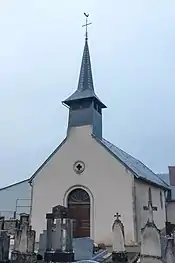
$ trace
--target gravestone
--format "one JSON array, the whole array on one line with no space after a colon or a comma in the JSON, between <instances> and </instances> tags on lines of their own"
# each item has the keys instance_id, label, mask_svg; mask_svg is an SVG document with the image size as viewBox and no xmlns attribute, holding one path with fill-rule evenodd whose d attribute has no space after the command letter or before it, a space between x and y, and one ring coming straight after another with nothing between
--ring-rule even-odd
<instances>
[{"instance_id":1,"label":"gravestone","mask_svg":"<svg viewBox=\"0 0 175 263\"><path fill-rule=\"evenodd\" d=\"M113 262L127 262L128 260L126 251L125 247L124 232L124 227L120 219L121 215L120 217L119 213L114 214L115 220L112 227L113 243L112 250L113 248L112 254L112 258Z\"/></svg>"},{"instance_id":2,"label":"gravestone","mask_svg":"<svg viewBox=\"0 0 175 263\"><path fill-rule=\"evenodd\" d=\"M161 248L161 254L163 259L165 259L165 255L166 251L165 253L166 250L167 242L166 229L165 228L161 230L160 233Z\"/></svg>"},{"instance_id":3,"label":"gravestone","mask_svg":"<svg viewBox=\"0 0 175 263\"><path fill-rule=\"evenodd\" d=\"M172 236L168 236L170 237L167 237L167 241L165 253L165 262L168 263L175 263L175 256L173 252L174 241Z\"/></svg>"},{"instance_id":4,"label":"gravestone","mask_svg":"<svg viewBox=\"0 0 175 263\"><path fill-rule=\"evenodd\" d=\"M39 245L38 254L42 256L42 258L44 258L44 254L46 251L47 244L46 246L47 240L47 231L45 230L44 229L43 233L40 234L39 241Z\"/></svg>"},{"instance_id":5,"label":"gravestone","mask_svg":"<svg viewBox=\"0 0 175 263\"><path fill-rule=\"evenodd\" d=\"M75 255L75 259L76 261L81 260L88 260L92 259L93 253L93 240L91 240L91 239L87 237L82 237L84 238L74 238L73 241L73 248Z\"/></svg>"},{"instance_id":6,"label":"gravestone","mask_svg":"<svg viewBox=\"0 0 175 263\"><path fill-rule=\"evenodd\" d=\"M8 231L0 230L0 262L4 262L4 263L9 261L9 255L10 241L10 237L7 232Z\"/></svg>"},{"instance_id":7,"label":"gravestone","mask_svg":"<svg viewBox=\"0 0 175 263\"><path fill-rule=\"evenodd\" d=\"M20 223L18 228L16 229L15 234L14 244L14 248L11 254L11 261L15 263L17 262L20 263L32 263L36 261L36 256L34 252L35 238L35 232L31 227L29 224L29 215L25 214L21 214L20 217Z\"/></svg>"},{"instance_id":8,"label":"gravestone","mask_svg":"<svg viewBox=\"0 0 175 263\"><path fill-rule=\"evenodd\" d=\"M35 241L36 233L33 229L32 231L32 227L30 225L27 230L27 251L28 253L32 253L33 255L35 248Z\"/></svg>"},{"instance_id":9,"label":"gravestone","mask_svg":"<svg viewBox=\"0 0 175 263\"><path fill-rule=\"evenodd\" d=\"M4 223L4 230L5 230L7 231L9 235L15 235L15 232L18 227L19 223L20 222L16 219L8 219L10 220L5 220Z\"/></svg>"},{"instance_id":10,"label":"gravestone","mask_svg":"<svg viewBox=\"0 0 175 263\"><path fill-rule=\"evenodd\" d=\"M74 255L72 245L72 224L73 220L68 217L68 208L67 208L63 206L60 205L53 207L52 212L47 214L46 213L47 227L46 235L41 236L41 240L43 243L43 247L45 243L45 236L46 238L46 250L44 254L44 260L48 262L48 261L57 262L73 262L74 260ZM41 247L42 249L42 245L38 245Z\"/></svg>"},{"instance_id":11,"label":"gravestone","mask_svg":"<svg viewBox=\"0 0 175 263\"><path fill-rule=\"evenodd\" d=\"M162 259L161 246L161 242L160 231L155 224L153 218L153 212L158 210L154 207L153 206L151 201L148 201L148 205L149 206L142 208L148 212L148 219L146 224L141 230L141 254L140 259L141 263L163 262Z\"/></svg>"},{"instance_id":12,"label":"gravestone","mask_svg":"<svg viewBox=\"0 0 175 263\"><path fill-rule=\"evenodd\" d=\"M5 218L4 217L0 217L0 230L3 230L4 228L4 222Z\"/></svg>"},{"instance_id":13,"label":"gravestone","mask_svg":"<svg viewBox=\"0 0 175 263\"><path fill-rule=\"evenodd\" d=\"M44 261L61 262L73 262L75 258L75 260L88 260L92 259L93 255L93 241L89 238L73 238L73 219L69 218L69 213L68 208L59 205L53 208L51 213L46 213L47 226L47 230L45 230L40 234L38 255L44 257Z\"/></svg>"},{"instance_id":14,"label":"gravestone","mask_svg":"<svg viewBox=\"0 0 175 263\"><path fill-rule=\"evenodd\" d=\"M5 218L4 217L0 217L0 230L6 231L6 232L9 237L10 241L9 253L9 257L10 259L12 248L13 250L13 246L12 242L14 241L14 234L18 225L18 220L11 219L5 220Z\"/></svg>"}]
</instances>

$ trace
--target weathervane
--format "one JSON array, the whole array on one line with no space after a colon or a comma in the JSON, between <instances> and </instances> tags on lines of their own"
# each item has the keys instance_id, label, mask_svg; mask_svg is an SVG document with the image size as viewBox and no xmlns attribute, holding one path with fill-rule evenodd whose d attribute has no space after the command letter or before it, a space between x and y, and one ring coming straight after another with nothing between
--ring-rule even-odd
<instances>
[{"instance_id":1,"label":"weathervane","mask_svg":"<svg viewBox=\"0 0 175 263\"><path fill-rule=\"evenodd\" d=\"M86 41L88 38L88 34L87 29L88 25L91 25L93 23L88 23L88 20L89 14L84 13L84 14L86 18L86 24L81 27L86 27L86 32L85 37Z\"/></svg>"}]
</instances>

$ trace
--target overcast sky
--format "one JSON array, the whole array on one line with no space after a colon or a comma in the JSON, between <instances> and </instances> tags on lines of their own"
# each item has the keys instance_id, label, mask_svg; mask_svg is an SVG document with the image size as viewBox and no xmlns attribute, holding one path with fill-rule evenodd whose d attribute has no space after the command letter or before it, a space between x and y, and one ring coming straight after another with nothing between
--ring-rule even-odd
<instances>
[{"instance_id":1,"label":"overcast sky","mask_svg":"<svg viewBox=\"0 0 175 263\"><path fill-rule=\"evenodd\" d=\"M63 0L20 0L1 0L0 5L0 134L0 187L30 177L35 170L64 138L66 134L68 111L60 102L66 98L76 89L84 43L84 28L81 27L84 22L83 12L91 13L90 20L93 24L89 28L89 42L95 88L100 99L108 106L103 115L103 136L124 150L141 160L155 172L167 172L169 165L175 165L175 98L175 0L169 0L110 0L106 1L96 0Z\"/></svg>"}]
</instances>

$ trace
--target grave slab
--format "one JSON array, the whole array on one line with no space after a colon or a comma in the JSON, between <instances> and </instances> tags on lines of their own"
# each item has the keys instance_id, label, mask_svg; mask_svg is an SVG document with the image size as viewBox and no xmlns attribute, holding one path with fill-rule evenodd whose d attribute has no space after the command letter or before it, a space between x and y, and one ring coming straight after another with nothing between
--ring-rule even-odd
<instances>
[{"instance_id":1,"label":"grave slab","mask_svg":"<svg viewBox=\"0 0 175 263\"><path fill-rule=\"evenodd\" d=\"M92 259L93 253L93 240L87 237L82 237L84 238L73 238L73 250L75 254L75 259L76 261L83 260L88 260Z\"/></svg>"}]
</instances>

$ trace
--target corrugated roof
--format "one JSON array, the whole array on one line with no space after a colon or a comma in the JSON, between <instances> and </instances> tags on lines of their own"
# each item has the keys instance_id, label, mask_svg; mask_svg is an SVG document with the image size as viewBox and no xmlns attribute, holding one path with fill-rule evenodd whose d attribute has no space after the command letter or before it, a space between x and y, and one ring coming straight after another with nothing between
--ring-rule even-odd
<instances>
[{"instance_id":1,"label":"corrugated roof","mask_svg":"<svg viewBox=\"0 0 175 263\"><path fill-rule=\"evenodd\" d=\"M108 141L104 139L100 140L96 138L99 141L115 156L130 169L134 173L137 178L149 181L160 186L165 188L169 188L167 184L157 175L152 171L145 165L141 162L132 156L122 150Z\"/></svg>"}]
</instances>

